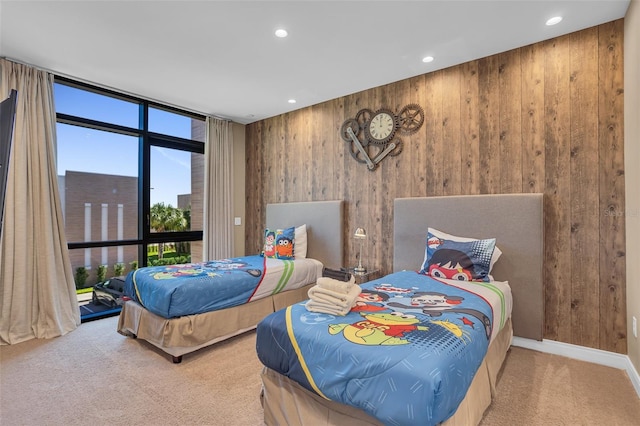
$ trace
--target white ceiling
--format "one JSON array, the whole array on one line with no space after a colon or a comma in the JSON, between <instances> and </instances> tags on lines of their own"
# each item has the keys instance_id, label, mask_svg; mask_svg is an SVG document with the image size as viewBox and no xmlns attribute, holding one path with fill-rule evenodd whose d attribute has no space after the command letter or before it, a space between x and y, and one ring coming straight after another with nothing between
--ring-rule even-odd
<instances>
[{"instance_id":1,"label":"white ceiling","mask_svg":"<svg viewBox=\"0 0 640 426\"><path fill-rule=\"evenodd\" d=\"M188 1L86 1L23 1L0 0L0 56L39 67L63 75L200 113L231 119L244 124L360 91L501 52L624 17L630 0L532 1L519 0L425 1ZM557 26L547 27L545 21L556 14L565 18ZM277 27L285 27L290 34L284 40L274 36ZM431 64L420 60L428 54L436 58ZM288 104L290 98L297 99L297 104Z\"/></svg>"}]
</instances>

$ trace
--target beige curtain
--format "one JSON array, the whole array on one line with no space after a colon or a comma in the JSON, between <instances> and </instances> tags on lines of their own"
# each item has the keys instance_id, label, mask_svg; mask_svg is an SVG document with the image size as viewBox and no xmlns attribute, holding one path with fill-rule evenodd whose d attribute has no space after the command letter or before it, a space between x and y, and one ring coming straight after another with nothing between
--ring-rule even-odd
<instances>
[{"instance_id":1,"label":"beige curtain","mask_svg":"<svg viewBox=\"0 0 640 426\"><path fill-rule=\"evenodd\" d=\"M55 158L55 110L53 106L53 77L45 72L0 58L0 93L3 100L12 88L18 91L17 108L5 203L4 221L0 243L0 344L14 344L34 338L50 338L63 335L77 328L80 323L80 314L75 291L75 285L68 252L57 181Z\"/></svg>"},{"instance_id":2,"label":"beige curtain","mask_svg":"<svg viewBox=\"0 0 640 426\"><path fill-rule=\"evenodd\" d=\"M233 257L233 162L232 153L233 147L232 122L208 117L207 122L207 138L205 146L205 177L203 255L204 261Z\"/></svg>"}]
</instances>

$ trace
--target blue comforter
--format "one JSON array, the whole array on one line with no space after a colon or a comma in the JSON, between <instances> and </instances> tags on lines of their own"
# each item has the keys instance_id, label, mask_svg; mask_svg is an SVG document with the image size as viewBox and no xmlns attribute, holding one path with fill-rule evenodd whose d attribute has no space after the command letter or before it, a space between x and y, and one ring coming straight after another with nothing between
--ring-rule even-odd
<instances>
[{"instance_id":1,"label":"blue comforter","mask_svg":"<svg viewBox=\"0 0 640 426\"><path fill-rule=\"evenodd\" d=\"M396 425L434 425L446 420L456 411L486 353L493 329L494 309L474 288L481 289L488 294L496 291L484 284L467 283L459 285L437 280L411 271L402 271L362 285L361 297L347 316L335 316L307 311L303 302L274 313L265 318L257 327L257 350L259 358L264 365L296 381L309 390L327 399L360 408L385 424ZM499 312L496 318L499 323L504 314Z\"/></svg>"},{"instance_id":2,"label":"blue comforter","mask_svg":"<svg viewBox=\"0 0 640 426\"><path fill-rule=\"evenodd\" d=\"M259 255L193 264L146 267L130 272L125 281L125 294L152 312L165 318L170 318L206 312L243 304L250 300L265 275L265 258Z\"/></svg>"}]
</instances>

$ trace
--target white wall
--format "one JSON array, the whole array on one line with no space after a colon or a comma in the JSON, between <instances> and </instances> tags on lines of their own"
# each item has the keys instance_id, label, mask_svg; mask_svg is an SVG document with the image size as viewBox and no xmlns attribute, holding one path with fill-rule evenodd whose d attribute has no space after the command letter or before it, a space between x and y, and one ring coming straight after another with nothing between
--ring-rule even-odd
<instances>
[{"instance_id":1,"label":"white wall","mask_svg":"<svg viewBox=\"0 0 640 426\"><path fill-rule=\"evenodd\" d=\"M636 370L640 372L640 338L633 337L632 328L632 317L636 318L640 329L640 261L640 196L638 188L640 188L640 120L639 116L640 106L640 0L632 0L625 17L624 40L624 50L625 124L624 128L625 140L625 169L626 231L626 251L628 346L628 355Z\"/></svg>"}]
</instances>

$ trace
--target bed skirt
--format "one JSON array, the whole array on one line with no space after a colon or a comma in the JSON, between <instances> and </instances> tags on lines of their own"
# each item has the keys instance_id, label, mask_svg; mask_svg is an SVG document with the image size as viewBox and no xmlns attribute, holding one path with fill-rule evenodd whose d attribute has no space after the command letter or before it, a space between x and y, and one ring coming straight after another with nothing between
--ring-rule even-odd
<instances>
[{"instance_id":1,"label":"bed skirt","mask_svg":"<svg viewBox=\"0 0 640 426\"><path fill-rule=\"evenodd\" d=\"M315 426L335 426L347 424L351 426L382 426L381 422L359 409L325 399L309 391L290 379L272 370L265 367L261 374L263 385L261 400L264 410L264 420L266 425L286 425L292 426L313 424ZM444 422L441 426L461 426L476 425L480 422L494 395L498 375L510 346L513 335L512 323L509 319L503 328L490 345L486 356L474 378L466 395L454 415Z\"/></svg>"},{"instance_id":2,"label":"bed skirt","mask_svg":"<svg viewBox=\"0 0 640 426\"><path fill-rule=\"evenodd\" d=\"M251 302L247 304L221 310L169 319L161 317L147 310L136 302L130 300L123 304L119 318L117 331L126 336L142 339L148 342L174 357L174 362L180 362L181 356L245 332L256 328L257 324L265 317L275 311L308 298L307 291L315 284L311 284L298 289L291 290Z\"/></svg>"}]
</instances>

